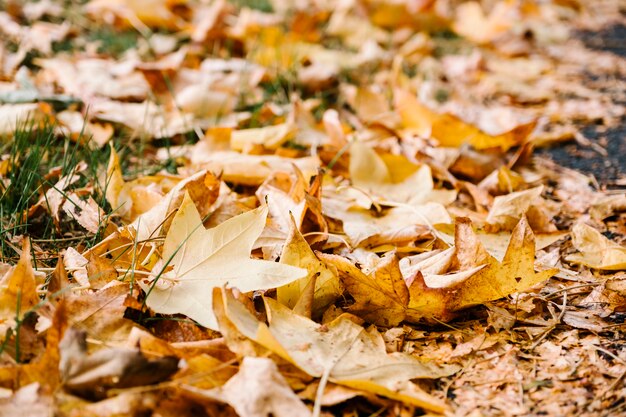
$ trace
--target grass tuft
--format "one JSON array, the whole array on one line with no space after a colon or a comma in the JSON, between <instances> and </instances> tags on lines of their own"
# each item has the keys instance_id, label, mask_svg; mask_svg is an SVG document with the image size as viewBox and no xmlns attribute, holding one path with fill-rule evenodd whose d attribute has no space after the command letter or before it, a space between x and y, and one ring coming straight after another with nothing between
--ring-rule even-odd
<instances>
[{"instance_id":1,"label":"grass tuft","mask_svg":"<svg viewBox=\"0 0 626 417\"><path fill-rule=\"evenodd\" d=\"M78 174L80 178L65 191L81 189L87 190L100 206L104 207L104 191L99 188L97 179L99 171L106 166L107 159L106 152L93 152L81 137L77 141L58 134L53 125L47 123L40 126L32 122L25 122L17 128L12 138L1 140L0 145L0 153L7 156L0 171L0 255L3 261L17 258L10 239L19 235L27 235L54 253L61 248L56 242L71 239L79 241L82 235L88 245L94 244L89 240L97 238L88 234L73 221L62 221L60 230L47 210L29 216L29 209L63 176L75 173L79 162L84 161L88 167Z\"/></svg>"}]
</instances>

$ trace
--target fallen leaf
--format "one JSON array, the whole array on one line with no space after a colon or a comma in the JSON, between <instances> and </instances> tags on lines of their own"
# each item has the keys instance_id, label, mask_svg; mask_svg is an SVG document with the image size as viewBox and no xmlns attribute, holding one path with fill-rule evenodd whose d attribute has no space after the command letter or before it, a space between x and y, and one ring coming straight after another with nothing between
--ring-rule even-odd
<instances>
[{"instance_id":1,"label":"fallen leaf","mask_svg":"<svg viewBox=\"0 0 626 417\"><path fill-rule=\"evenodd\" d=\"M15 389L37 382L51 392L55 391L58 387L60 382L59 367L59 343L65 332L67 325L67 312L64 302L62 301L56 305L51 324L46 331L46 347L41 356L26 364L14 363L10 365L5 365L0 367L0 386L9 386Z\"/></svg>"},{"instance_id":2,"label":"fallen leaf","mask_svg":"<svg viewBox=\"0 0 626 417\"><path fill-rule=\"evenodd\" d=\"M10 397L0 399L0 417L48 417L54 414L53 398L47 396L39 383L34 382L17 390Z\"/></svg>"},{"instance_id":3,"label":"fallen leaf","mask_svg":"<svg viewBox=\"0 0 626 417\"><path fill-rule=\"evenodd\" d=\"M571 234L573 247L580 252L567 256L565 259L570 262L578 264L582 264L595 269L604 270L621 270L626 269L626 248L617 244L612 242L595 229L581 222L574 224Z\"/></svg>"},{"instance_id":4,"label":"fallen leaf","mask_svg":"<svg viewBox=\"0 0 626 417\"><path fill-rule=\"evenodd\" d=\"M509 243L511 239L511 232L501 231L494 234L482 229L477 229L475 233L479 240L490 255L500 262L503 260ZM554 233L535 233L535 247L537 251L541 250L566 237L569 234L566 232L558 232ZM436 228L439 232L438 236L449 245L454 245L454 225L437 225Z\"/></svg>"},{"instance_id":5,"label":"fallen leaf","mask_svg":"<svg viewBox=\"0 0 626 417\"><path fill-rule=\"evenodd\" d=\"M134 27L142 31L145 26L158 28L158 27L175 30L179 28L179 20L171 7L177 4L183 5L186 0L165 1L167 0L116 0L112 1L96 0L92 0L87 5L86 11L93 16L101 17L114 16L121 20L127 26Z\"/></svg>"},{"instance_id":6,"label":"fallen leaf","mask_svg":"<svg viewBox=\"0 0 626 417\"><path fill-rule=\"evenodd\" d=\"M122 70L114 60L96 59L90 58L74 60L60 57L45 59L37 59L36 61L46 74L55 80L64 93L73 97L78 97L88 102L95 96L106 97L114 99L145 99L149 93L149 86L142 74L131 67L127 70Z\"/></svg>"},{"instance_id":7,"label":"fallen leaf","mask_svg":"<svg viewBox=\"0 0 626 417\"><path fill-rule=\"evenodd\" d=\"M363 272L351 262L342 256L319 253L319 257L328 265L336 268L348 292L355 299L355 303L350 307L350 311L371 323L387 327L394 327L404 320L409 299L409 291L400 271L398 260L393 253L383 257L369 274Z\"/></svg>"},{"instance_id":8,"label":"fallen leaf","mask_svg":"<svg viewBox=\"0 0 626 417\"><path fill-rule=\"evenodd\" d=\"M352 209L341 211L325 212L330 216L342 220L344 233L348 236L351 244L355 247L375 247L386 244L405 246L417 240L427 240L432 239L430 225L451 223L451 219L445 208L440 203L428 203L416 207L410 206L395 207L384 211L381 215L370 210Z\"/></svg>"},{"instance_id":9,"label":"fallen leaf","mask_svg":"<svg viewBox=\"0 0 626 417\"><path fill-rule=\"evenodd\" d=\"M456 253L454 262L460 272L475 268L477 272L460 282L454 281L451 285L433 289L427 285L421 273L409 280L410 299L407 312L408 319L415 320L422 318L449 318L452 312L471 306L502 298L516 292L525 291L546 280L556 273L556 269L546 270L538 273L534 272L535 248L534 234L523 216L513 231L508 247L501 264L487 252L474 232L468 219L457 219L455 238Z\"/></svg>"},{"instance_id":10,"label":"fallen leaf","mask_svg":"<svg viewBox=\"0 0 626 417\"><path fill-rule=\"evenodd\" d=\"M229 380L224 386L208 390L204 390L189 386L183 386L183 389L197 395L225 402L232 406L240 417L267 417L271 416L282 417L306 417L311 416L311 412L307 407L292 390L285 379L279 372L277 366L271 359L262 358L244 357L238 373Z\"/></svg>"},{"instance_id":11,"label":"fallen leaf","mask_svg":"<svg viewBox=\"0 0 626 417\"><path fill-rule=\"evenodd\" d=\"M448 113L439 114L423 104L414 96L407 92L399 90L395 94L395 100L396 108L402 119L405 128L413 130L421 136L436 139L441 146L458 147L466 143L472 145L475 149L480 150L495 148L505 151L524 142L535 126L534 122L521 125L510 131L497 135L489 135L478 128L465 122L458 117Z\"/></svg>"},{"instance_id":12,"label":"fallen leaf","mask_svg":"<svg viewBox=\"0 0 626 417\"><path fill-rule=\"evenodd\" d=\"M16 324L16 320L22 320L27 313L41 301L36 291L37 287L34 271L31 265L31 247L29 239L24 239L20 259L18 263L8 271L4 275L0 281L0 334L4 335L8 329L13 328Z\"/></svg>"},{"instance_id":13,"label":"fallen leaf","mask_svg":"<svg viewBox=\"0 0 626 417\"><path fill-rule=\"evenodd\" d=\"M453 25L454 30L459 34L478 43L487 43L494 40L497 36L501 35L511 28L512 24L511 17L506 15L510 13L511 6L505 3L497 4L488 16L485 16L481 4L478 2L472 1L461 4L456 10L456 19Z\"/></svg>"},{"instance_id":14,"label":"fallen leaf","mask_svg":"<svg viewBox=\"0 0 626 417\"><path fill-rule=\"evenodd\" d=\"M12 136L20 125L21 126L29 120L34 119L35 121L43 119L43 114L38 104L34 103L26 103L22 104L4 104L0 105L0 136Z\"/></svg>"},{"instance_id":15,"label":"fallen leaf","mask_svg":"<svg viewBox=\"0 0 626 417\"><path fill-rule=\"evenodd\" d=\"M290 123L284 123L282 124L253 129L237 130L232 132L230 143L231 149L247 153L255 146L261 146L267 149L273 150L279 147L293 136L295 132L295 126Z\"/></svg>"},{"instance_id":16,"label":"fallen leaf","mask_svg":"<svg viewBox=\"0 0 626 417\"><path fill-rule=\"evenodd\" d=\"M616 213L626 211L626 194L617 194L601 198L598 202L593 203L589 211L592 218L597 221L602 221L608 217L612 216Z\"/></svg>"},{"instance_id":17,"label":"fallen leaf","mask_svg":"<svg viewBox=\"0 0 626 417\"><path fill-rule=\"evenodd\" d=\"M186 192L182 203L172 222L163 246L163 259L167 264L154 269L155 278L138 282L146 294L147 305L155 312L166 314L184 314L206 327L217 330L217 323L212 308L212 288L224 286L235 287L244 292L275 288L304 277L308 271L299 268L268 261L249 259L253 244L263 230L268 208L262 207L230 219L211 229L204 229L200 216L192 200ZM172 265L174 270L166 271L167 265Z\"/></svg>"},{"instance_id":18,"label":"fallen leaf","mask_svg":"<svg viewBox=\"0 0 626 417\"><path fill-rule=\"evenodd\" d=\"M68 293L65 298L69 324L74 327L87 332L88 338L102 340L106 339L110 343L120 343L126 341L134 325L132 321L124 317L125 308L124 301L130 292L129 284L124 282L112 281L105 287L96 291L81 292L77 291Z\"/></svg>"},{"instance_id":19,"label":"fallen leaf","mask_svg":"<svg viewBox=\"0 0 626 417\"><path fill-rule=\"evenodd\" d=\"M543 185L523 191L514 192L501 196L496 197L486 219L488 223L501 226L508 230L512 229L522 216L528 211L531 206L540 196L544 188Z\"/></svg>"},{"instance_id":20,"label":"fallen leaf","mask_svg":"<svg viewBox=\"0 0 626 417\"><path fill-rule=\"evenodd\" d=\"M63 386L72 392L82 395L92 395L97 392L104 392L111 388L124 388L154 384L162 381L177 371L178 357L167 357L152 359L147 359L138 349L126 348L103 348L88 355L86 341L86 333L73 329L68 329L59 344L60 358L59 366Z\"/></svg>"},{"instance_id":21,"label":"fallen leaf","mask_svg":"<svg viewBox=\"0 0 626 417\"><path fill-rule=\"evenodd\" d=\"M368 208L371 204L373 199L383 204L390 202L403 203L418 207L426 203L435 203L448 204L454 201L456 197L456 190L435 190L430 168L428 165L417 166L401 156L391 155L387 156L389 163L366 144L355 142L350 146L350 174L353 185L361 191L355 195L357 199L366 200L359 205ZM371 196L363 195L363 191L372 195Z\"/></svg>"},{"instance_id":22,"label":"fallen leaf","mask_svg":"<svg viewBox=\"0 0 626 417\"><path fill-rule=\"evenodd\" d=\"M306 311L305 317L319 317L327 307L343 294L343 286L338 277L319 260L307 242L297 228L292 217L290 233L285 243L280 258L280 262L289 265L306 269L309 274L298 280L277 288L277 300L300 314Z\"/></svg>"},{"instance_id":23,"label":"fallen leaf","mask_svg":"<svg viewBox=\"0 0 626 417\"><path fill-rule=\"evenodd\" d=\"M106 177L100 181L101 183L101 188L105 190L105 198L112 208L114 210L121 211L121 214L131 209L118 203L119 195L125 183L122 175L122 171L119 159L119 157L112 144L109 146L110 154L106 172Z\"/></svg>"},{"instance_id":24,"label":"fallen leaf","mask_svg":"<svg viewBox=\"0 0 626 417\"><path fill-rule=\"evenodd\" d=\"M195 154L191 156L192 162L217 175L221 173L221 178L225 181L231 183L253 186L257 186L261 184L275 171L292 171L292 165L296 165L306 178L309 178L317 173L321 161L316 157L307 157L294 159L281 157L274 155L250 155L233 152L213 152L202 154Z\"/></svg>"},{"instance_id":25,"label":"fallen leaf","mask_svg":"<svg viewBox=\"0 0 626 417\"><path fill-rule=\"evenodd\" d=\"M62 207L65 213L76 221L85 229L93 234L97 234L101 227L105 226L107 218L104 211L97 204L93 197L89 196L87 200L80 199L76 193L67 193L67 200L64 202Z\"/></svg>"},{"instance_id":26,"label":"fallen leaf","mask_svg":"<svg viewBox=\"0 0 626 417\"><path fill-rule=\"evenodd\" d=\"M200 171L180 181L155 205L135 218L129 227L136 230L136 237L137 241L143 241L161 235L162 231L167 230L169 217L174 210L178 209L182 202L184 195L188 192L199 204L204 210L211 209L211 204L217 198L213 181L213 176L205 171ZM209 182L207 187L207 178L208 176ZM204 215L209 214L206 211Z\"/></svg>"},{"instance_id":27,"label":"fallen leaf","mask_svg":"<svg viewBox=\"0 0 626 417\"><path fill-rule=\"evenodd\" d=\"M443 402L432 397L410 382L413 378L435 378L445 375L450 375L459 369L455 366L438 366L432 363L424 363L407 354L401 353L387 354L382 336L373 328L368 331L352 321L348 316L342 315L330 323L322 325L294 313L274 300L265 299L270 326L260 323L245 309L229 307L238 302L226 293L225 298L229 318L244 335L293 363L311 376L325 379L343 385L395 399L436 412L442 412L447 408Z\"/></svg>"}]
</instances>

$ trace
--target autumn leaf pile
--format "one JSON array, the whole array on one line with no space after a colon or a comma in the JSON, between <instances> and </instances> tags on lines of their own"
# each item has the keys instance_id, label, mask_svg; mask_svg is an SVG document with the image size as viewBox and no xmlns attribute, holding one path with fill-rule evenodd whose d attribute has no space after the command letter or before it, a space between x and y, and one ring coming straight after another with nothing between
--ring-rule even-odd
<instances>
[{"instance_id":1,"label":"autumn leaf pile","mask_svg":"<svg viewBox=\"0 0 626 417\"><path fill-rule=\"evenodd\" d=\"M565 415L621 415L626 412L624 315L626 310L626 197L623 177L606 184L533 154L537 148L572 140L594 152L606 152L601 144L583 137L580 127L593 123L608 129L622 122L624 59L585 48L574 34L581 28L595 29L622 17L614 2L544 1L474 1L310 0L231 2L223 0L91 0L85 3L44 0L35 2L6 1L0 15L0 95L2 259L0 266L0 416L260 416Z\"/></svg>"}]
</instances>

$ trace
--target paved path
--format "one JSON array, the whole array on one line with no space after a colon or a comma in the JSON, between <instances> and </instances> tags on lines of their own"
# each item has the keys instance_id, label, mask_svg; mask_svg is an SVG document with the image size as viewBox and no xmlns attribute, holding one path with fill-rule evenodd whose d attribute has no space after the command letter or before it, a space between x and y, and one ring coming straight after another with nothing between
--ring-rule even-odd
<instances>
[{"instance_id":1,"label":"paved path","mask_svg":"<svg viewBox=\"0 0 626 417\"><path fill-rule=\"evenodd\" d=\"M594 176L599 183L610 188L626 188L626 124L623 120L619 126L606 130L601 126L587 126L582 129L583 135L587 138L596 141L607 150L607 156L603 155L589 147L585 147L575 143L570 143L539 151L539 155L547 155L560 164ZM626 58L626 24L616 24L598 32L580 32L579 36L589 48L607 51ZM615 102L622 105L626 105L623 98L625 91L608 90L607 94L616 97ZM607 79L597 79L601 77L610 77L606 74L598 76L591 74L589 81L591 85L602 84L610 84ZM615 83L616 88L623 84ZM625 81L622 73L620 80Z\"/></svg>"}]
</instances>

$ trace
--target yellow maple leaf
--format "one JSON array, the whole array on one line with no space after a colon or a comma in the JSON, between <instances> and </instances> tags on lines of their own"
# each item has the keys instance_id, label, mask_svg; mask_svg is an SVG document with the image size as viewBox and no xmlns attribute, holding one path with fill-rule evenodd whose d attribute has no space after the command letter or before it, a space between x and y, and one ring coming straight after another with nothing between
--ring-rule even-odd
<instances>
[{"instance_id":1,"label":"yellow maple leaf","mask_svg":"<svg viewBox=\"0 0 626 417\"><path fill-rule=\"evenodd\" d=\"M409 297L409 291L400 271L397 257L393 254L383 257L372 271L368 274L364 273L350 261L340 255L319 254L320 258L337 270L341 279L347 290L355 300L355 304L350 307L350 311L370 322L387 327L394 327L404 320Z\"/></svg>"},{"instance_id":2,"label":"yellow maple leaf","mask_svg":"<svg viewBox=\"0 0 626 417\"><path fill-rule=\"evenodd\" d=\"M453 312L471 306L502 298L516 292L525 291L548 279L559 270L552 269L534 273L535 246L535 238L526 218L522 217L513 231L507 250L501 263L499 262L486 251L481 242L472 229L469 219L457 218L455 238L456 247L455 262L457 268L462 271L484 265L484 267L461 282L453 282L451 286L437 288L429 287L420 272L409 280L410 299L407 312L407 320L416 320L434 318L447 319L451 317Z\"/></svg>"},{"instance_id":3,"label":"yellow maple leaf","mask_svg":"<svg viewBox=\"0 0 626 417\"><path fill-rule=\"evenodd\" d=\"M278 301L297 312L309 317L319 317L329 305L333 303L343 292L344 288L337 275L325 266L317 257L307 242L297 228L292 216L290 232L282 251L280 258L281 263L301 268L305 268L308 272L307 276L281 287L277 288L277 297Z\"/></svg>"}]
</instances>

